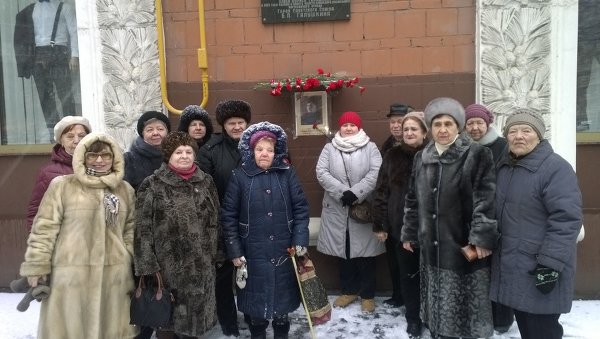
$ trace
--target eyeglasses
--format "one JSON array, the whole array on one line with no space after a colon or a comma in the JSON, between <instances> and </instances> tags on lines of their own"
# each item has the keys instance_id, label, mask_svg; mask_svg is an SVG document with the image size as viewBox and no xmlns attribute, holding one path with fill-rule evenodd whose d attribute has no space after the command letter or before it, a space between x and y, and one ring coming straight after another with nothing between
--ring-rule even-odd
<instances>
[{"instance_id":1,"label":"eyeglasses","mask_svg":"<svg viewBox=\"0 0 600 339\"><path fill-rule=\"evenodd\" d=\"M113 154L109 152L95 153L97 152L86 152L85 155L87 161L93 161L97 160L98 157L100 157L105 161L111 160L113 158Z\"/></svg>"}]
</instances>

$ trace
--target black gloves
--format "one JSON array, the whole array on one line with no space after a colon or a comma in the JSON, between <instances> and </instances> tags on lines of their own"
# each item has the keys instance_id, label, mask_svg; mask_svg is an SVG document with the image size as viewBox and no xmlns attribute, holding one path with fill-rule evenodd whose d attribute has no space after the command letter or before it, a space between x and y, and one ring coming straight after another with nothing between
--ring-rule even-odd
<instances>
[{"instance_id":1,"label":"black gloves","mask_svg":"<svg viewBox=\"0 0 600 339\"><path fill-rule=\"evenodd\" d=\"M544 294L547 294L551 292L555 286L559 278L559 272L551 268L538 264L535 270L529 273L534 274L535 278L535 284L539 291Z\"/></svg>"},{"instance_id":2,"label":"black gloves","mask_svg":"<svg viewBox=\"0 0 600 339\"><path fill-rule=\"evenodd\" d=\"M352 191L348 190L344 192L343 191L343 195L341 199L342 203L342 206L351 206L354 202L358 200L358 198Z\"/></svg>"}]
</instances>

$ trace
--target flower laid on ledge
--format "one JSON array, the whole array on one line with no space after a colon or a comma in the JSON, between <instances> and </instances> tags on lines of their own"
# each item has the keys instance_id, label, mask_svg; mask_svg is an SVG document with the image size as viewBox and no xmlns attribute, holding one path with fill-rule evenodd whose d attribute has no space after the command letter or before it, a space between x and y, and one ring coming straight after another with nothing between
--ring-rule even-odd
<instances>
[{"instance_id":1,"label":"flower laid on ledge","mask_svg":"<svg viewBox=\"0 0 600 339\"><path fill-rule=\"evenodd\" d=\"M348 88L358 88L361 95L365 90L365 87L357 85L359 81L358 77L351 78L347 76L338 74L326 73L322 69L318 69L316 75L300 76L294 78L290 78L278 80L274 79L267 83L259 83L254 88L269 88L271 96L279 96L283 93L288 92L299 92L325 90L328 93L336 93L345 87Z\"/></svg>"},{"instance_id":2,"label":"flower laid on ledge","mask_svg":"<svg viewBox=\"0 0 600 339\"><path fill-rule=\"evenodd\" d=\"M318 123L314 123L312 127L313 129L317 130L326 137L330 141L331 141L333 137L332 133L329 129L328 127L320 127Z\"/></svg>"}]
</instances>

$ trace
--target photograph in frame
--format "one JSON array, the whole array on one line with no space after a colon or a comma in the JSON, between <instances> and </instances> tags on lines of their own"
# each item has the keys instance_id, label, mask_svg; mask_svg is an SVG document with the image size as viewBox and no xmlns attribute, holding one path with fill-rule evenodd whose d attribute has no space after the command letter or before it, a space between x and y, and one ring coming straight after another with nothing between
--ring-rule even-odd
<instances>
[{"instance_id":1,"label":"photograph in frame","mask_svg":"<svg viewBox=\"0 0 600 339\"><path fill-rule=\"evenodd\" d=\"M312 127L316 124L321 129L328 130L329 126L329 110L330 106L329 97L326 91L316 91L312 92L298 92L294 93L294 97L296 136L322 135L322 132Z\"/></svg>"}]
</instances>

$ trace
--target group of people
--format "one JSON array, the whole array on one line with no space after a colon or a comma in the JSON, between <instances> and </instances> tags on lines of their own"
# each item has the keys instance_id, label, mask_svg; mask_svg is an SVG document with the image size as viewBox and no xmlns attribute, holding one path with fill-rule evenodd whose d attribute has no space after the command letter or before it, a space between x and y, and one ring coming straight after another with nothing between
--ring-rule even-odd
<instances>
[{"instance_id":1,"label":"group of people","mask_svg":"<svg viewBox=\"0 0 600 339\"><path fill-rule=\"evenodd\" d=\"M287 338L290 326L287 314L300 306L300 294L288 248L304 253L308 244L308 204L296 175L288 160L286 135L282 127L266 122L249 126L251 111L249 104L241 100L228 100L218 104L215 115L224 133L214 134L210 116L201 106L188 106L182 113L178 130L172 133L168 116L156 111L144 112L137 122L138 137L124 155L114 139L105 134L91 132L89 121L82 117L66 116L54 128L55 144L51 163L40 170L28 212L28 222L31 231L21 273L32 287L42 284L50 286L51 292L42 305L38 338L150 338L155 330L158 338L198 338L219 322L225 336L239 336L237 309L245 315L253 338L265 338L270 318L276 338ZM135 287L134 279L145 279L147 284L158 271L174 297L172 319L165 328L137 328L129 324L129 294ZM247 266L247 278L238 290L236 307L233 289L234 266ZM80 321L69 320L74 313L79 314Z\"/></svg>"},{"instance_id":2,"label":"group of people","mask_svg":"<svg viewBox=\"0 0 600 339\"><path fill-rule=\"evenodd\" d=\"M86 118L65 116L54 128L55 141L51 164L41 169L27 214L31 232L21 273L31 286L47 283L52 289L40 312L39 337L90 338L150 338L155 329L158 338L198 338L218 321L225 336L239 336L238 310L243 313L253 338L264 338L270 322L276 339L287 338L290 327L288 314L300 306L301 298L288 248L302 255L308 246L309 207L299 180L289 160L286 134L281 127L264 121L250 126L251 106L240 99L219 102L214 115L223 132L215 134L209 114L199 106L188 106L182 113L177 131L172 133L169 119L162 112L145 112L136 124L139 136L125 155L110 136L92 132ZM508 330L515 317L523 338L561 338L563 332L557 318L570 310L575 270L576 238L581 226L581 196L573 168L553 151L545 137L544 119L535 112L520 109L507 119L503 139L491 124L494 116L482 105L474 104L465 108L453 98L436 98L421 113L404 104L393 104L388 115L391 135L380 151L367 135L358 112L344 112L338 119L339 130L321 152L316 167L316 178L324 191L317 251L339 258L340 292L333 305L343 308L360 299L362 312L375 312L376 257L386 251L394 293L385 303L393 307L406 306L407 334L418 339L426 326L435 338L477 338ZM129 326L129 293L135 286L134 279L146 279L159 271L175 298L171 323L162 329ZM353 205L370 202L373 222L354 221L349 212ZM79 313L82 321L68 321L68 314ZM462 254L471 249L474 258ZM237 304L232 282L236 282Z\"/></svg>"}]
</instances>

